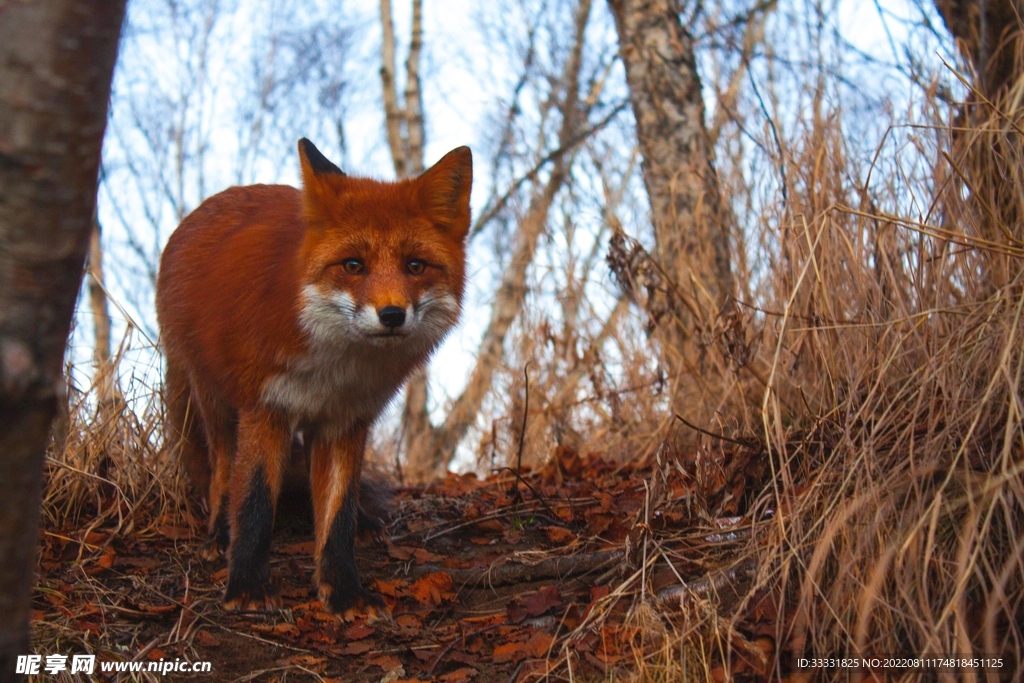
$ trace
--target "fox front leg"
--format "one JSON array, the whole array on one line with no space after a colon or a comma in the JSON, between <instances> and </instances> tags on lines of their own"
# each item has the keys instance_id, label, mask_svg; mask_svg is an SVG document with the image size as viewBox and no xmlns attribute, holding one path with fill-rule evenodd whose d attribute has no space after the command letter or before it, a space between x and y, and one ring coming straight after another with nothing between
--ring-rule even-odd
<instances>
[{"instance_id":1,"label":"fox front leg","mask_svg":"<svg viewBox=\"0 0 1024 683\"><path fill-rule=\"evenodd\" d=\"M276 415L261 411L241 411L239 417L237 454L231 473L231 490L229 494L230 540L228 556L229 570L224 605L228 610L275 610L280 608L281 601L270 581L269 557L275 509L289 452L291 433L287 421Z\"/></svg>"},{"instance_id":2,"label":"fox front leg","mask_svg":"<svg viewBox=\"0 0 1024 683\"><path fill-rule=\"evenodd\" d=\"M316 532L315 578L321 602L331 611L348 620L365 613L370 619L386 614L386 607L380 597L364 588L359 579L354 556L354 550L359 504L358 498L360 472L365 449L368 427L361 425L334 441L319 440L313 445L311 474Z\"/></svg>"}]
</instances>

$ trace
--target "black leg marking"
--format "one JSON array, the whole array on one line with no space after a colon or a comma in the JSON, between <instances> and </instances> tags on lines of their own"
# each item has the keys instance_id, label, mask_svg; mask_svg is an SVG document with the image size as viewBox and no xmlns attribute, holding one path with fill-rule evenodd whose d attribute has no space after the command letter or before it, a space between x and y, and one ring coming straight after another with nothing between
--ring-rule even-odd
<instances>
[{"instance_id":1,"label":"black leg marking","mask_svg":"<svg viewBox=\"0 0 1024 683\"><path fill-rule=\"evenodd\" d=\"M322 553L319 576L322 589L328 587L329 595L324 596L323 589L320 594L327 599L327 608L336 613L341 613L351 608L366 607L383 607L383 602L377 595L364 589L359 579L354 556L354 546L358 506L354 488L346 496L333 521Z\"/></svg>"},{"instance_id":2,"label":"black leg marking","mask_svg":"<svg viewBox=\"0 0 1024 683\"><path fill-rule=\"evenodd\" d=\"M264 468L257 466L244 501L239 510L236 519L236 533L231 536L228 583L225 598L226 604L237 600L241 609L248 609L248 603L265 603L274 595L269 580L269 559L273 522L273 507Z\"/></svg>"}]
</instances>

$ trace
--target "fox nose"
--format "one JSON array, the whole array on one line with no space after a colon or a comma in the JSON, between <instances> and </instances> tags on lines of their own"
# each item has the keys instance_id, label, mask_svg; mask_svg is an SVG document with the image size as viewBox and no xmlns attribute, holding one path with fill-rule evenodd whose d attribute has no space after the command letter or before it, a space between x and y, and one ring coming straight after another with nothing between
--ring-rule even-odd
<instances>
[{"instance_id":1,"label":"fox nose","mask_svg":"<svg viewBox=\"0 0 1024 683\"><path fill-rule=\"evenodd\" d=\"M396 306L388 306L378 311L378 316L381 324L388 328L393 329L400 327L404 324L406 315L404 309Z\"/></svg>"}]
</instances>

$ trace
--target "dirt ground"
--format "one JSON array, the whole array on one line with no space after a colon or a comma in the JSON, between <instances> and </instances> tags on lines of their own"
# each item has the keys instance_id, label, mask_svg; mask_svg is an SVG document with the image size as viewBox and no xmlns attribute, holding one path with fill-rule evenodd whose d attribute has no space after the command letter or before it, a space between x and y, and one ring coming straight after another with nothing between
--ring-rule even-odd
<instances>
[{"instance_id":1,"label":"dirt ground","mask_svg":"<svg viewBox=\"0 0 1024 683\"><path fill-rule=\"evenodd\" d=\"M356 550L362 581L382 595L391 610L390 620L343 622L323 610L313 591L312 526L300 506L282 504L274 537L271 571L285 603L278 613L230 613L219 605L227 574L224 560L209 562L199 558L204 523L187 515L155 520L139 532L125 527L116 535L103 526L44 531L39 583L34 598L34 640L39 654L94 652L100 661L211 661L215 681L444 681L449 683L541 680L617 680L636 670L648 653L662 650L674 615L684 617L686 598L723 605L754 571L737 560L752 524L741 512L763 472L752 466L755 459L723 454L710 477L693 475L694 461L625 468L563 449L545 470L520 476L507 469L482 482L473 475L452 476L435 486L397 489L386 538ZM775 627L769 609L757 608L727 666L735 680L761 680L775 662ZM210 674L171 673L166 680L210 680Z\"/></svg>"}]
</instances>

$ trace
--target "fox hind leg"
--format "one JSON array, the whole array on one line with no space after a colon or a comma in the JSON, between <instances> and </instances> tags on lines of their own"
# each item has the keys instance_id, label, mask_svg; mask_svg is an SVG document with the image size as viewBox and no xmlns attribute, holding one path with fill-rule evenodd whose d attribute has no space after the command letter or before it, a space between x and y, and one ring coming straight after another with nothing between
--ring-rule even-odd
<instances>
[{"instance_id":1,"label":"fox hind leg","mask_svg":"<svg viewBox=\"0 0 1024 683\"><path fill-rule=\"evenodd\" d=\"M164 387L164 398L166 409L166 418L164 423L166 444L171 448L177 448L177 457L181 460L193 494L199 499L205 498L209 488L211 475L205 427L198 405L192 398L192 388L186 371L182 368L169 356L167 360Z\"/></svg>"},{"instance_id":2,"label":"fox hind leg","mask_svg":"<svg viewBox=\"0 0 1024 683\"><path fill-rule=\"evenodd\" d=\"M226 551L229 538L227 503L231 462L234 456L235 440L233 420L224 408L218 406L215 400L196 393L186 371L169 354L165 377L164 395L167 412L165 424L165 438L169 446L177 449L195 499L205 503L209 511L208 534L202 553L205 559L214 560Z\"/></svg>"},{"instance_id":3,"label":"fox hind leg","mask_svg":"<svg viewBox=\"0 0 1024 683\"><path fill-rule=\"evenodd\" d=\"M237 416L232 410L216 398L192 389L190 401L190 411L195 412L205 428L203 438L206 445L206 496L209 512L208 533L202 553L206 560L215 560L227 551L230 536L228 512L231 470L237 447Z\"/></svg>"},{"instance_id":4,"label":"fox hind leg","mask_svg":"<svg viewBox=\"0 0 1024 683\"><path fill-rule=\"evenodd\" d=\"M331 611L349 621L361 613L372 618L386 614L386 608L380 597L362 587L355 562L354 551L359 505L359 485L360 471L367 438L367 426L362 424L333 443L317 439L312 448L311 477L316 535L315 577L321 602Z\"/></svg>"},{"instance_id":5,"label":"fox hind leg","mask_svg":"<svg viewBox=\"0 0 1024 683\"><path fill-rule=\"evenodd\" d=\"M238 423L238 449L230 474L229 516L230 533L228 581L224 601L225 608L232 610L277 610L282 604L271 582L269 571L269 558L275 510L290 452L291 432L288 422L281 416L258 410L240 412Z\"/></svg>"}]
</instances>

